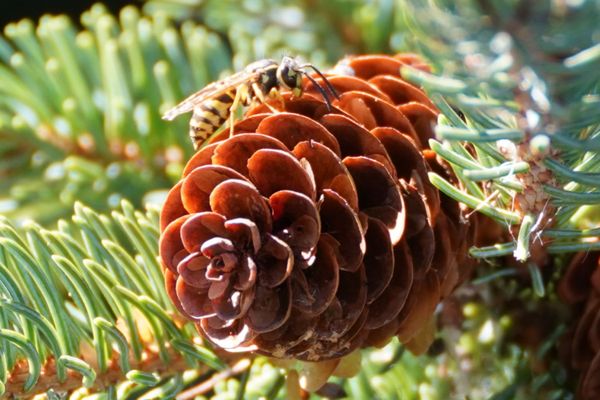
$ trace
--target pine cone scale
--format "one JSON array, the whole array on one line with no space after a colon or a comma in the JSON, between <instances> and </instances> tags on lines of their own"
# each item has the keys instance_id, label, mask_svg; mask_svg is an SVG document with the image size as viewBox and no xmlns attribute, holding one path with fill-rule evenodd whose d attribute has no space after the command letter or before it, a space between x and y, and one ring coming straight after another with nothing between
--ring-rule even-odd
<instances>
[{"instance_id":1,"label":"pine cone scale","mask_svg":"<svg viewBox=\"0 0 600 400\"><path fill-rule=\"evenodd\" d=\"M279 286L284 283L293 272L294 258L292 251L286 243L272 235L267 235L266 241L261 250L261 252L257 257L265 267L261 268L258 272L259 280L263 286L270 288L274 288Z\"/></svg>"},{"instance_id":2,"label":"pine cone scale","mask_svg":"<svg viewBox=\"0 0 600 400\"><path fill-rule=\"evenodd\" d=\"M160 228L161 232L164 232L168 225L173 221L179 218L188 214L183 204L181 193L181 188L183 183L184 182L180 181L169 191L165 199L165 201L161 211L160 220Z\"/></svg>"},{"instance_id":3,"label":"pine cone scale","mask_svg":"<svg viewBox=\"0 0 600 400\"><path fill-rule=\"evenodd\" d=\"M402 310L413 283L413 274L412 261L407 246L403 243L396 246L394 250L394 264L393 273L388 284L384 290L374 301L371 305L366 327L372 330L376 330L389 323L399 315Z\"/></svg>"},{"instance_id":4,"label":"pine cone scale","mask_svg":"<svg viewBox=\"0 0 600 400\"><path fill-rule=\"evenodd\" d=\"M192 253L178 264L178 272L182 280L186 284L195 288L208 290L211 282L206 278L206 270L211 260L198 253Z\"/></svg>"},{"instance_id":5,"label":"pine cone scale","mask_svg":"<svg viewBox=\"0 0 600 400\"><path fill-rule=\"evenodd\" d=\"M186 314L195 319L206 318L216 315L216 313L208 296L208 290L199 290L199 289L187 284L183 279L179 278L175 283L175 290L176 298L178 298L182 308Z\"/></svg>"},{"instance_id":6,"label":"pine cone scale","mask_svg":"<svg viewBox=\"0 0 600 400\"><path fill-rule=\"evenodd\" d=\"M339 157L340 151L339 145L335 138L325 127L318 122L302 115L284 112L264 118L256 128L256 132L278 139L285 144L288 150L292 150L298 144L302 142L311 141L322 144L329 148Z\"/></svg>"},{"instance_id":7,"label":"pine cone scale","mask_svg":"<svg viewBox=\"0 0 600 400\"><path fill-rule=\"evenodd\" d=\"M588 400L597 399L600 394L600 282L600 252L584 252L574 256L563 275L557 290L563 301L573 307L574 320L569 332L563 339L565 361L575 370L579 372L579 382L577 393L577 399Z\"/></svg>"},{"instance_id":8,"label":"pine cone scale","mask_svg":"<svg viewBox=\"0 0 600 400\"><path fill-rule=\"evenodd\" d=\"M217 144L210 159L216 165L221 165L232 169L244 176L249 176L248 165L248 160L259 150L263 149L286 150L285 145L275 138L269 136L252 133L234 135L230 140Z\"/></svg>"},{"instance_id":9,"label":"pine cone scale","mask_svg":"<svg viewBox=\"0 0 600 400\"><path fill-rule=\"evenodd\" d=\"M195 213L210 210L210 196L215 187L221 183L231 179L246 180L243 176L236 172L228 168L216 165L206 165L196 169L186 176L182 183L181 192L181 197L183 205L188 213Z\"/></svg>"},{"instance_id":10,"label":"pine cone scale","mask_svg":"<svg viewBox=\"0 0 600 400\"><path fill-rule=\"evenodd\" d=\"M333 134L340 145L342 157L359 156L363 156L367 155L371 158L378 159L392 175L396 174L391 165L388 154L381 142L374 138L369 130L353 121L350 117L338 114L328 114L319 119L323 126Z\"/></svg>"},{"instance_id":11,"label":"pine cone scale","mask_svg":"<svg viewBox=\"0 0 600 400\"><path fill-rule=\"evenodd\" d=\"M275 193L269 198L269 204L271 208L274 221L274 232L295 250L294 256L297 263L307 262L314 256L319 238L319 233L321 230L321 223L319 214L314 202L307 196L295 191L287 190L283 190Z\"/></svg>"},{"instance_id":12,"label":"pine cone scale","mask_svg":"<svg viewBox=\"0 0 600 400\"><path fill-rule=\"evenodd\" d=\"M315 183L317 193L320 193L327 189L334 191L342 197L354 211L358 211L358 198L355 185L346 167L332 150L321 144L310 141L304 141L295 146L292 152L298 159L304 159L311 165L311 169Z\"/></svg>"},{"instance_id":13,"label":"pine cone scale","mask_svg":"<svg viewBox=\"0 0 600 400\"><path fill-rule=\"evenodd\" d=\"M383 102L373 95L361 92L348 92L341 95L339 101L336 105L341 109L352 115L355 119L369 130L382 126L391 127L396 129L413 137L417 134L407 117L391 104Z\"/></svg>"},{"instance_id":14,"label":"pine cone scale","mask_svg":"<svg viewBox=\"0 0 600 400\"><path fill-rule=\"evenodd\" d=\"M380 220L376 218L368 217L368 227L365 234L366 250L364 260L364 264L370 267L366 269L367 293L367 303L370 304L376 299L380 297L384 290L389 286L395 271L394 264L394 247L390 238L389 232L385 224Z\"/></svg>"},{"instance_id":15,"label":"pine cone scale","mask_svg":"<svg viewBox=\"0 0 600 400\"><path fill-rule=\"evenodd\" d=\"M292 292L290 280L285 280L284 283L273 288L268 288L262 285L257 285L256 298L259 301L254 301L248 312L247 318L244 321L250 329L259 334L272 331L282 326L289 317L292 309Z\"/></svg>"},{"instance_id":16,"label":"pine cone scale","mask_svg":"<svg viewBox=\"0 0 600 400\"><path fill-rule=\"evenodd\" d=\"M162 233L159 244L159 249L163 267L168 268L172 272L177 274L177 264L189 254L184 247L180 234L180 231L183 223L191 217L190 215L184 215L169 223Z\"/></svg>"},{"instance_id":17,"label":"pine cone scale","mask_svg":"<svg viewBox=\"0 0 600 400\"><path fill-rule=\"evenodd\" d=\"M185 167L182 174L182 178L188 175L198 167L212 164L212 157L216 148L218 144L214 143L206 146L202 148L192 156L192 157L188 162Z\"/></svg>"},{"instance_id":18,"label":"pine cone scale","mask_svg":"<svg viewBox=\"0 0 600 400\"><path fill-rule=\"evenodd\" d=\"M316 194L314 182L312 178L303 166L299 160L289 153L281 150L266 149L262 149L255 152L248 161L248 166L249 178L256 186L259 192L267 197L280 190L291 190L305 195L314 201Z\"/></svg>"},{"instance_id":19,"label":"pine cone scale","mask_svg":"<svg viewBox=\"0 0 600 400\"><path fill-rule=\"evenodd\" d=\"M313 317L317 316L323 313L333 300L339 285L339 267L336 259L336 255L332 246L326 238L322 238L319 242L318 250L316 254L315 262L304 270L297 270L292 283L294 291L294 305L295 309L306 315Z\"/></svg>"},{"instance_id":20,"label":"pine cone scale","mask_svg":"<svg viewBox=\"0 0 600 400\"><path fill-rule=\"evenodd\" d=\"M368 81L375 86L390 98L393 103L402 105L403 104L414 102L425 105L435 110L435 106L423 91L407 82L388 75L381 75L372 78Z\"/></svg>"},{"instance_id":21,"label":"pine cone scale","mask_svg":"<svg viewBox=\"0 0 600 400\"><path fill-rule=\"evenodd\" d=\"M208 318L202 318L197 325L201 331L205 333L215 345L232 352L238 352L253 351L257 349L255 344L249 344L258 334L249 328L250 327L239 320L235 320L227 326L223 326L222 321L217 317L213 316Z\"/></svg>"},{"instance_id":22,"label":"pine cone scale","mask_svg":"<svg viewBox=\"0 0 600 400\"><path fill-rule=\"evenodd\" d=\"M396 334L402 342L407 342L417 335L426 326L430 316L432 315L441 297L441 293L439 281L434 271L430 271L423 279L414 281L413 286L404 307L398 317L400 325Z\"/></svg>"},{"instance_id":23,"label":"pine cone scale","mask_svg":"<svg viewBox=\"0 0 600 400\"><path fill-rule=\"evenodd\" d=\"M320 211L323 235L331 238L336 244L337 260L339 268L344 271L355 272L361 265L366 249L366 245L362 226L356 214L342 197L332 190L324 189L322 195L322 200L320 206Z\"/></svg>"},{"instance_id":24,"label":"pine cone scale","mask_svg":"<svg viewBox=\"0 0 600 400\"><path fill-rule=\"evenodd\" d=\"M181 242L186 251L192 254L200 250L203 245L209 240L215 237L222 237L226 236L227 232L225 228L225 224L226 220L223 215L213 212L202 212L194 214L184 222L180 229ZM181 268L178 265L178 272Z\"/></svg>"},{"instance_id":25,"label":"pine cone scale","mask_svg":"<svg viewBox=\"0 0 600 400\"><path fill-rule=\"evenodd\" d=\"M578 398L585 399L597 399L600 395L600 379L597 378L600 376L600 352L596 352L595 356L591 362L585 374L581 379L580 386L578 392Z\"/></svg>"},{"instance_id":26,"label":"pine cone scale","mask_svg":"<svg viewBox=\"0 0 600 400\"><path fill-rule=\"evenodd\" d=\"M254 222L259 229L263 232L271 232L272 228L272 221L270 209L267 201L253 185L246 180L228 179L215 186L210 195L210 209L228 219L242 218L246 218Z\"/></svg>"}]
</instances>

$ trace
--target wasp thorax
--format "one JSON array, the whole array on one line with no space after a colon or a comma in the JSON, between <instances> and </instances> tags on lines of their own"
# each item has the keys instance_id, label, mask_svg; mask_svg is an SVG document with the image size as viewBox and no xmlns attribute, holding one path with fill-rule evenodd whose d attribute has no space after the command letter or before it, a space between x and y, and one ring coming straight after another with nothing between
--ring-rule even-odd
<instances>
[{"instance_id":1,"label":"wasp thorax","mask_svg":"<svg viewBox=\"0 0 600 400\"><path fill-rule=\"evenodd\" d=\"M261 79L262 88L265 93L269 93L272 89L277 87L278 85L277 70L275 69L267 69L262 75L260 79Z\"/></svg>"}]
</instances>

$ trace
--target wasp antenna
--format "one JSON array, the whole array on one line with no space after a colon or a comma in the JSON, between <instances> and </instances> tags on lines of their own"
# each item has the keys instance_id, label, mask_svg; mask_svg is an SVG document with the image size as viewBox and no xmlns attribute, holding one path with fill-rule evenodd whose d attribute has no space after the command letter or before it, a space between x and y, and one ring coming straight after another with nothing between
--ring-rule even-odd
<instances>
[{"instance_id":1,"label":"wasp antenna","mask_svg":"<svg viewBox=\"0 0 600 400\"><path fill-rule=\"evenodd\" d=\"M330 110L331 112L331 103L329 97L324 89L319 85L317 81L306 72L302 70L302 74L304 74L314 85L317 88L321 94L326 103L329 112Z\"/></svg>"},{"instance_id":2,"label":"wasp antenna","mask_svg":"<svg viewBox=\"0 0 600 400\"><path fill-rule=\"evenodd\" d=\"M307 67L313 69L323 80L327 86L327 87L334 97L338 99L340 98L332 84L329 81L322 72L313 65L311 64L305 64L300 66L301 68L305 68Z\"/></svg>"}]
</instances>

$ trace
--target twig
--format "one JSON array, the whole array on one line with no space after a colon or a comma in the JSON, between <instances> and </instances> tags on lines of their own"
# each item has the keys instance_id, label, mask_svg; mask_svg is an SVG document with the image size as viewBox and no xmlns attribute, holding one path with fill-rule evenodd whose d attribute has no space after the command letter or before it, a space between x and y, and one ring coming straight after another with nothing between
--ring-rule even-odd
<instances>
[{"instance_id":1,"label":"twig","mask_svg":"<svg viewBox=\"0 0 600 400\"><path fill-rule=\"evenodd\" d=\"M57 392L66 392L82 387L81 377L79 373L69 370L67 377L64 382L59 382L56 373L56 364L54 358L50 358L43 367L41 376L35 386L28 393L23 393L23 386L29 374L27 362L23 361L16 365L6 384L5 396L17 398L29 398L35 395L44 393L51 389ZM167 364L160 358L158 353L148 349L143 353L142 360L138 362L132 359L131 364L132 368L140 371L173 374L187 370L190 366L179 352L169 348L168 353L170 360ZM101 390L125 379L125 374L119 367L118 357L113 357L106 372L98 373L92 389ZM199 368L206 372L210 369L202 364Z\"/></svg>"},{"instance_id":2,"label":"twig","mask_svg":"<svg viewBox=\"0 0 600 400\"><path fill-rule=\"evenodd\" d=\"M182 392L175 398L178 400L189 400L206 393L213 389L218 383L224 380L240 374L249 369L252 364L252 360L249 358L245 358L240 360L229 369L216 373L212 377L205 381L204 381L197 385Z\"/></svg>"}]
</instances>

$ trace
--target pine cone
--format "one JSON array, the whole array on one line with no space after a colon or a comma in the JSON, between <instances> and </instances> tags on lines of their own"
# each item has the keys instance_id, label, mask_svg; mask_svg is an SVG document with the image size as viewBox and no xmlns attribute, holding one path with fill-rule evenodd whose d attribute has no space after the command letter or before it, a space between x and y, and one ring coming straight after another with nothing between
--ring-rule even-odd
<instances>
[{"instance_id":1,"label":"pine cone","mask_svg":"<svg viewBox=\"0 0 600 400\"><path fill-rule=\"evenodd\" d=\"M577 398L583 400L595 400L600 398L600 252L578 253L570 263L558 287L558 291L562 300L574 307L575 321L570 332L566 337L566 351L571 368L580 373L579 387L577 393Z\"/></svg>"},{"instance_id":2,"label":"pine cone","mask_svg":"<svg viewBox=\"0 0 600 400\"><path fill-rule=\"evenodd\" d=\"M417 68L428 68L413 55L365 56L346 59L327 76L340 96L329 109L316 87L307 81L304 94L298 99L284 93L281 112L273 113L264 103L248 110L230 138L228 129L192 157L185 169L182 180L170 191L162 211L160 250L167 290L178 310L191 319L211 342L230 351L252 350L268 356L312 361L337 359L361 347L384 344L395 335L417 352L428 348L435 307L464 277L468 267L467 250L474 237L474 224L467 223L457 203L441 194L429 183L427 173L431 168L452 179L445 166L439 163L428 147L438 112L423 91L399 78L400 67L409 63Z\"/></svg>"}]
</instances>

